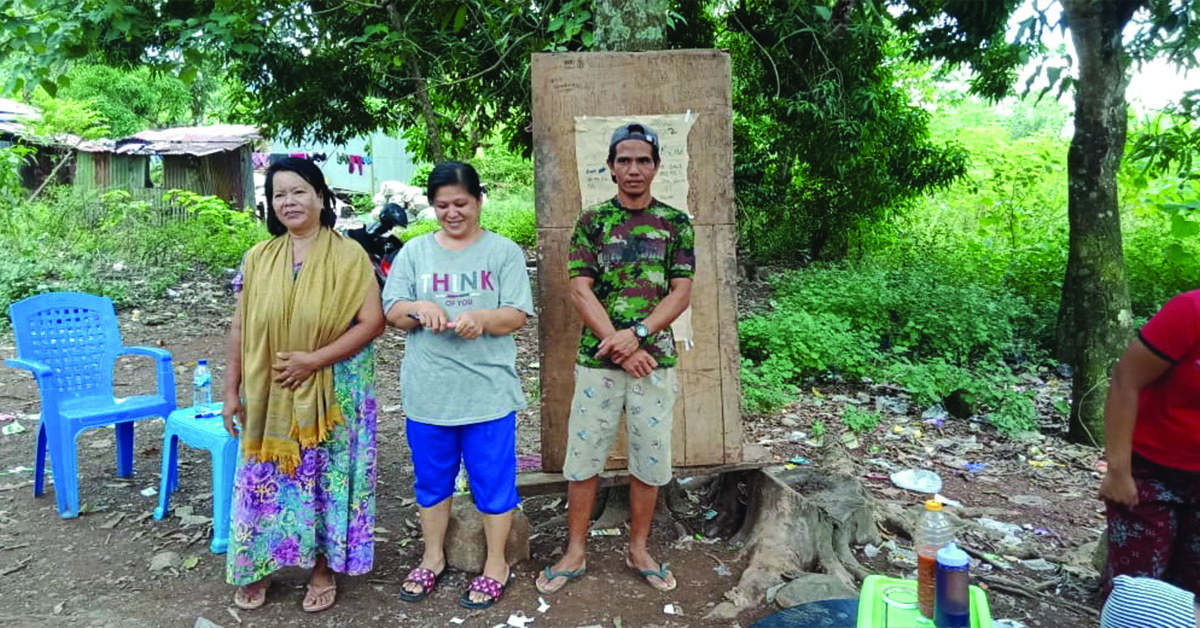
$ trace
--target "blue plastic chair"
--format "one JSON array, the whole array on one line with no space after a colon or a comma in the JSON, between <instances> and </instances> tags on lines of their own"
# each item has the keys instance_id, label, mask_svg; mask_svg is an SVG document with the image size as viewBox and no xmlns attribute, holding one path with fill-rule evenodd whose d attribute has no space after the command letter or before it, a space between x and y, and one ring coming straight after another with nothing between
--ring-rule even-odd
<instances>
[{"instance_id":1,"label":"blue plastic chair","mask_svg":"<svg viewBox=\"0 0 1200 628\"><path fill-rule=\"evenodd\" d=\"M191 447L205 449L210 452L212 460L212 495L213 537L210 544L210 552L221 555L227 551L231 517L231 503L239 450L239 439L231 436L225 431L223 418L220 414L223 403L214 403L211 410L217 414L198 418L196 409L191 407L176 410L168 417L164 431L162 468L159 493L159 503L154 512L154 519L163 520L170 511L170 494L178 488L178 447L180 440Z\"/></svg>"},{"instance_id":2,"label":"blue plastic chair","mask_svg":"<svg viewBox=\"0 0 1200 628\"><path fill-rule=\"evenodd\" d=\"M5 360L5 365L32 371L40 390L42 411L37 440L34 495L43 495L46 452L50 450L57 506L61 518L73 518L79 515L76 440L82 431L107 425L115 425L118 477L130 477L133 472L133 421L154 417L167 417L175 408L175 385L171 354L161 349L123 346L113 304L108 298L79 293L62 292L38 295L9 305L9 313L16 337L17 358ZM156 360L157 394L115 398L113 392L113 370L118 356L139 354Z\"/></svg>"}]
</instances>

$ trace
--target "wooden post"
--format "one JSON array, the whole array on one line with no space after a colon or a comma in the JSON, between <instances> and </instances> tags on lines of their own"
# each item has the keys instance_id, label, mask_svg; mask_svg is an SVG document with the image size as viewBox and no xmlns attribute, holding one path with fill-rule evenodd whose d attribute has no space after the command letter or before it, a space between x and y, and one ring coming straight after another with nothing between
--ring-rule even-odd
<instances>
[{"instance_id":1,"label":"wooden post","mask_svg":"<svg viewBox=\"0 0 1200 628\"><path fill-rule=\"evenodd\" d=\"M534 55L532 63L539 267L543 470L560 471L564 460L575 357L582 324L570 302L566 267L569 238L582 207L579 169L576 160L576 117L630 117L689 113L694 120L687 138L687 209L695 218L697 266L692 305L695 348L682 353L678 369L682 392L677 402L673 438L673 461L676 466L702 466L739 463L742 459L736 293L735 221L732 173L731 78L730 57L715 49L640 53L575 53ZM624 445L620 441L609 468L623 467Z\"/></svg>"}]
</instances>

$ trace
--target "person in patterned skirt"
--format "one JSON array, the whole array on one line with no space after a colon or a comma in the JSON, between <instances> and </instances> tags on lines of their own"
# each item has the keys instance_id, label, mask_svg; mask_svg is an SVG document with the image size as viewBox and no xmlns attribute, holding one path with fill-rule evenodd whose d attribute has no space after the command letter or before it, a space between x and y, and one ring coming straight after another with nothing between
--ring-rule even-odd
<instances>
[{"instance_id":1,"label":"person in patterned skirt","mask_svg":"<svg viewBox=\"0 0 1200 628\"><path fill-rule=\"evenodd\" d=\"M1102 580L1102 597L1107 598L1119 576L1144 577L1167 582L1194 594L1200 593L1200 289L1174 296L1144 325L1114 369L1105 408L1105 442L1108 468L1099 492L1105 503L1107 522L1107 558Z\"/></svg>"},{"instance_id":2,"label":"person in patterned skirt","mask_svg":"<svg viewBox=\"0 0 1200 628\"><path fill-rule=\"evenodd\" d=\"M573 302L585 324L579 345L563 475L569 482L569 542L562 559L538 575L537 586L542 593L554 593L586 571L586 539L599 478L624 412L629 444L631 527L626 564L657 591L673 591L677 582L665 563L658 563L648 552L647 543L659 487L671 481L671 441L673 409L678 391L675 342L669 325L689 307L695 264L693 229L688 215L653 198L651 186L661 164L658 133L642 123L621 125L612 135L607 163L619 193L611 200L585 210L577 220L569 251L569 272Z\"/></svg>"},{"instance_id":3,"label":"person in patterned skirt","mask_svg":"<svg viewBox=\"0 0 1200 628\"><path fill-rule=\"evenodd\" d=\"M233 601L240 609L257 609L265 603L272 573L290 566L312 569L302 609L314 613L332 607L336 598L335 572L354 576L368 572L373 563L376 469L375 339L385 328L379 288L367 255L357 243L334 233L333 195L318 167L308 160L288 158L267 168L265 189L271 206L266 225L273 238L250 249L233 283L237 304L227 345L223 414L227 431L240 436L241 456L235 475L226 580L237 587Z\"/></svg>"}]
</instances>

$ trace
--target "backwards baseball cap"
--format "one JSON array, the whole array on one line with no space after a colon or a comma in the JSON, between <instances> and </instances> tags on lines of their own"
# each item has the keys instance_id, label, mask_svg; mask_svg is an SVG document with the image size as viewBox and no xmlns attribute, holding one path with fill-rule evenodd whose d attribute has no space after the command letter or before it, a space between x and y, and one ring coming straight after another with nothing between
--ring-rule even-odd
<instances>
[{"instance_id":1,"label":"backwards baseball cap","mask_svg":"<svg viewBox=\"0 0 1200 628\"><path fill-rule=\"evenodd\" d=\"M649 126L636 122L623 125L617 128L612 135L610 143L610 151L616 147L620 142L628 140L639 140L647 142L654 148L657 154L659 147L659 138L657 133Z\"/></svg>"}]
</instances>

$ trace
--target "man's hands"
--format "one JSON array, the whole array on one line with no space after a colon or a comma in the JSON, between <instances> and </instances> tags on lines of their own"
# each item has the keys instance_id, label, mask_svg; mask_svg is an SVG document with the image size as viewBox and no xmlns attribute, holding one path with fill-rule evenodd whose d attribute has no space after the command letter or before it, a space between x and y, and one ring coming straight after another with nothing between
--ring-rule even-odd
<instances>
[{"instance_id":1,"label":"man's hands","mask_svg":"<svg viewBox=\"0 0 1200 628\"><path fill-rule=\"evenodd\" d=\"M623 329L616 332L602 340L595 355L599 359L607 357L614 363L622 367L627 373L636 378L647 377L657 366L657 362L646 350L641 348L638 339L632 329Z\"/></svg>"},{"instance_id":2,"label":"man's hands","mask_svg":"<svg viewBox=\"0 0 1200 628\"><path fill-rule=\"evenodd\" d=\"M645 349L638 349L633 355L622 361L617 362L628 374L636 378L643 378L651 374L653 369L657 367L657 362Z\"/></svg>"},{"instance_id":3,"label":"man's hands","mask_svg":"<svg viewBox=\"0 0 1200 628\"><path fill-rule=\"evenodd\" d=\"M613 362L620 364L632 356L638 351L640 345L636 336L632 329L623 329L603 339L600 344L596 354L597 358L609 357Z\"/></svg>"}]
</instances>

